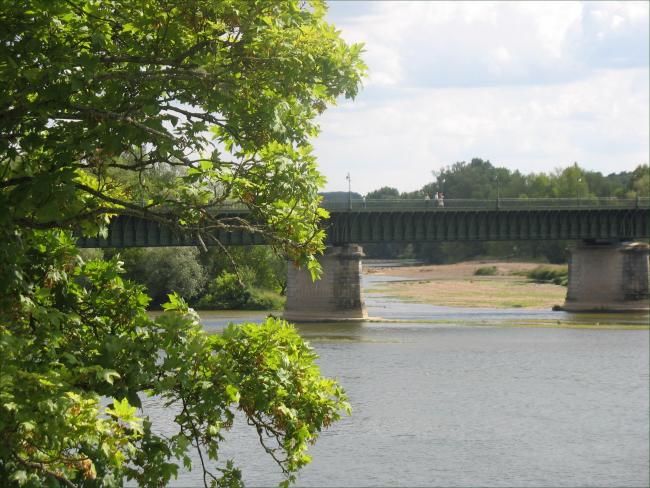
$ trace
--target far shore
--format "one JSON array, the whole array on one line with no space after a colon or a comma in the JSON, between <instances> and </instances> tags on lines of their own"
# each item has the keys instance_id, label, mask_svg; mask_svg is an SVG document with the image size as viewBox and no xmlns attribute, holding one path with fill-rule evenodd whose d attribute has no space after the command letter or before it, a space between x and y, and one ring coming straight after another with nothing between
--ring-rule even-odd
<instances>
[{"instance_id":1,"label":"far shore","mask_svg":"<svg viewBox=\"0 0 650 488\"><path fill-rule=\"evenodd\" d=\"M367 274L388 276L404 279L383 283L366 291L404 300L441 306L460 307L550 309L556 305L562 305L566 295L566 287L552 284L532 282L522 274L537 267L541 263L527 262L511 262L483 260L443 265L422 265L398 267L368 267L363 270ZM476 269L495 266L497 274L489 276L475 276ZM560 269L562 265L548 265L543 266Z\"/></svg>"}]
</instances>

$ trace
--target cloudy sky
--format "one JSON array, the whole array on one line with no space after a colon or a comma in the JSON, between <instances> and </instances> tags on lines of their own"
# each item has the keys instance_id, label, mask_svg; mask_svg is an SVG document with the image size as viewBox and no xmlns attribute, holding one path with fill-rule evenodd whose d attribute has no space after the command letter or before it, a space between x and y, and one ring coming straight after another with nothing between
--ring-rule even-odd
<instances>
[{"instance_id":1,"label":"cloudy sky","mask_svg":"<svg viewBox=\"0 0 650 488\"><path fill-rule=\"evenodd\" d=\"M583 167L607 173L630 170L649 159L649 2L447 2L331 1L327 18L340 29L345 40L365 43L365 60L370 70L362 91L355 101L343 101L320 118L322 133L314 143L322 171L328 178L327 190L347 190L346 174L350 171L353 191L364 193L383 186L393 186L409 192L432 180L431 171L478 156L496 165L527 172L549 171L577 162Z\"/></svg>"}]
</instances>

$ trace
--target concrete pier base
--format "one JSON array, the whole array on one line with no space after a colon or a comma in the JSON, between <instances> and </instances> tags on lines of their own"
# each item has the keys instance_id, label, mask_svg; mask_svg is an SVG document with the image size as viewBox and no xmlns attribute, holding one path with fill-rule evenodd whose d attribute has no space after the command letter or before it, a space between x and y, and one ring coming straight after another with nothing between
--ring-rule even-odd
<instances>
[{"instance_id":1,"label":"concrete pier base","mask_svg":"<svg viewBox=\"0 0 650 488\"><path fill-rule=\"evenodd\" d=\"M308 271L304 269L299 269L290 264L288 270L287 293L287 299L283 316L287 320L301 322L335 321L350 320L360 320L368 317L361 289L361 272L363 252L361 246L353 244L343 246L329 247L323 257L319 260L323 269L323 274L320 280L313 282Z\"/></svg>"},{"instance_id":2,"label":"concrete pier base","mask_svg":"<svg viewBox=\"0 0 650 488\"><path fill-rule=\"evenodd\" d=\"M594 311L631 311L646 312L650 310L648 245L641 243L582 243L571 250L569 265L569 276L566 300L562 308L567 311L583 312Z\"/></svg>"}]
</instances>

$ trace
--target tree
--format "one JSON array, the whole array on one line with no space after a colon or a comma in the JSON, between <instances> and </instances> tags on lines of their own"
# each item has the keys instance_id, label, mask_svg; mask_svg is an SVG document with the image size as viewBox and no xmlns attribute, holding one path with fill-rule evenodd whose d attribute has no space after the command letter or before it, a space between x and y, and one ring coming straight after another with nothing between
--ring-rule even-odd
<instances>
[{"instance_id":1,"label":"tree","mask_svg":"<svg viewBox=\"0 0 650 488\"><path fill-rule=\"evenodd\" d=\"M492 164L479 158L473 158L470 163L463 162L457 162L451 166L433 174L438 181L438 185L447 199L463 199L474 198L483 199L490 198L492 193L496 198L496 170Z\"/></svg>"},{"instance_id":2,"label":"tree","mask_svg":"<svg viewBox=\"0 0 650 488\"><path fill-rule=\"evenodd\" d=\"M399 199L400 195L399 191L395 188L386 186L368 193L365 197L369 200L386 199Z\"/></svg>"},{"instance_id":3,"label":"tree","mask_svg":"<svg viewBox=\"0 0 650 488\"><path fill-rule=\"evenodd\" d=\"M650 197L650 166L646 164L647 165L639 165L633 172L630 179L630 183L631 189L637 197Z\"/></svg>"},{"instance_id":4,"label":"tree","mask_svg":"<svg viewBox=\"0 0 650 488\"><path fill-rule=\"evenodd\" d=\"M219 246L210 233L216 229L243 229L264 235L267 242L317 274L315 255L323 249L323 233L318 223L327 214L318 208L318 189L323 181L308 142L319 130L313 119L339 96L355 96L364 68L360 59L361 45L346 46L335 29L324 21L325 8L321 1L194 0L182 3L163 0L0 0L0 82L0 209L0 355L0 479L3 485L54 486L117 486L129 478L144 486L162 486L177 473L178 462L189 463L188 449L199 450L205 486L239 485L241 476L237 468L219 458L219 444L239 409L290 482L299 468L309 461L306 446L348 407L343 390L333 381L320 376L313 352L287 323L269 318L262 326L231 327L222 335L206 336L195 315L178 296L171 295L165 313L153 320L144 312L149 300L141 287L123 279L120 261L82 260L72 235L104 233L112 215L142 215ZM178 410L176 432L167 438L160 435L140 408L142 395L155 395ZM247 209L247 217L231 217L220 210L235 203Z\"/></svg>"},{"instance_id":5,"label":"tree","mask_svg":"<svg viewBox=\"0 0 650 488\"><path fill-rule=\"evenodd\" d=\"M124 262L124 266L126 270L125 277L144 285L154 304L159 305L166 301L168 293L174 291L185 299L190 300L198 295L203 290L208 278L198 259L199 250L191 248L171 248L135 249L130 249L120 253L120 257Z\"/></svg>"},{"instance_id":6,"label":"tree","mask_svg":"<svg viewBox=\"0 0 650 488\"><path fill-rule=\"evenodd\" d=\"M589 196L589 189L588 182L584 170L575 163L574 164L564 169L560 169L556 170L555 179L553 187L554 196L566 198L584 198Z\"/></svg>"}]
</instances>

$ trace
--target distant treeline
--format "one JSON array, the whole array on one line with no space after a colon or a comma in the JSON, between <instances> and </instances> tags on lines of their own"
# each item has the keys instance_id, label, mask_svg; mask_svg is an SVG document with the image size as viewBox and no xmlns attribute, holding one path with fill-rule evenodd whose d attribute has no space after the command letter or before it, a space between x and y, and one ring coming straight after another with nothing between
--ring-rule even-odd
<instances>
[{"instance_id":1,"label":"distant treeline","mask_svg":"<svg viewBox=\"0 0 650 488\"><path fill-rule=\"evenodd\" d=\"M432 172L433 179L418 190L403 193L392 187L383 187L365 194L365 199L415 199L427 196L431 198L438 192L442 192L448 199L496 199L498 193L501 198L569 198L604 197L633 198L637 196L650 196L650 168L647 164L638 166L635 170L628 172L611 173L606 176L599 172L585 170L576 163L564 169L557 169L548 173L537 173L523 174L517 170L513 171L506 168L496 167L488 160L475 158L468 162L462 161ZM333 201L347 201L349 192L322 192L325 199ZM363 198L361 194L352 191L351 198L355 200Z\"/></svg>"},{"instance_id":2,"label":"distant treeline","mask_svg":"<svg viewBox=\"0 0 650 488\"><path fill-rule=\"evenodd\" d=\"M363 195L354 192L349 197L353 199L416 199L433 198L440 191L446 199L496 199L497 195L501 198L584 198L595 197L634 198L638 196L650 197L650 168L647 164L639 166L631 172L612 173L605 176L599 172L585 170L575 163L569 167L546 173L533 173L527 174L495 166L487 160L475 158L468 162L462 161L433 172L431 181L418 190L409 192L402 192L392 187L383 187ZM367 256L373 258L415 258L434 263L446 263L487 256L516 259L533 259L555 263L566 262L566 249L570 243L563 241L514 241L510 242L416 243L406 245L393 243L377 244L365 244L364 249ZM347 201L349 192L329 192L322 194L327 201Z\"/></svg>"}]
</instances>

